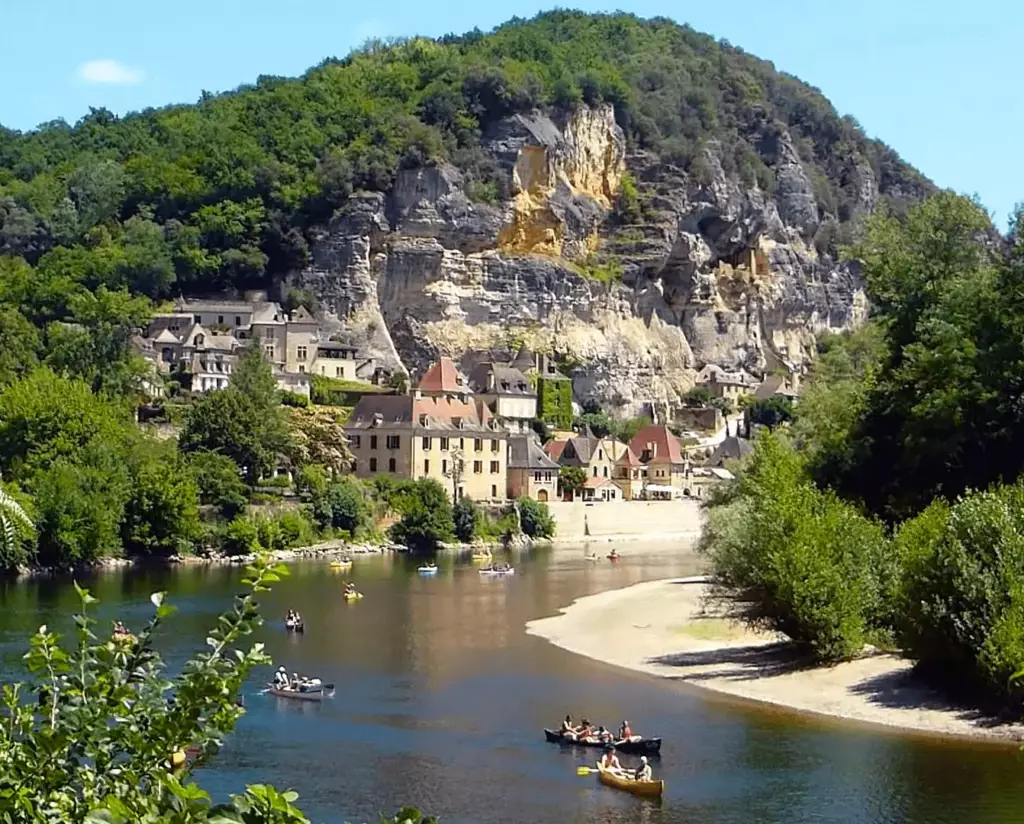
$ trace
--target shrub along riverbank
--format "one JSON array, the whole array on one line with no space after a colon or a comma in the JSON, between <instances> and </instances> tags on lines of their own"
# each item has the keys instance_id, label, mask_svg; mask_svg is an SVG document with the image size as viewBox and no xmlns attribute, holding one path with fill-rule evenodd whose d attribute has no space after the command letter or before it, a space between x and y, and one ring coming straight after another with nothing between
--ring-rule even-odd
<instances>
[{"instance_id":1,"label":"shrub along riverbank","mask_svg":"<svg viewBox=\"0 0 1024 824\"><path fill-rule=\"evenodd\" d=\"M854 334L825 341L807 390L795 407L795 421L760 437L734 483L712 503L703 544L717 575L717 594L736 599L747 622L783 632L821 663L835 662L858 654L867 642L899 648L919 663L919 670L988 709L1019 710L1024 691L1014 675L1024 662L1024 490L1019 479L1024 465L1024 358L1022 218L1018 213L1008 238L1000 238L974 202L945 193L911 209L902 221L883 214L869 220L863 245L852 251L861 259L874 313L868 326Z\"/></svg>"}]
</instances>

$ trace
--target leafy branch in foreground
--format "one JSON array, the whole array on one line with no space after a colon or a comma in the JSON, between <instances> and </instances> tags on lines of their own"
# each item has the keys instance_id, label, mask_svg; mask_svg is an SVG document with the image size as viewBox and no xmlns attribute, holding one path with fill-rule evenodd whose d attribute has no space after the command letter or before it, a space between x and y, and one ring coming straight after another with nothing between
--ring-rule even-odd
<instances>
[{"instance_id":1,"label":"leafy branch in foreground","mask_svg":"<svg viewBox=\"0 0 1024 824\"><path fill-rule=\"evenodd\" d=\"M231 609L220 616L206 639L207 649L187 662L179 675L171 678L153 645L154 633L175 612L160 592L150 596L155 608L153 617L137 635L100 637L90 610L97 600L76 584L82 608L74 618L76 643L68 649L60 645L61 637L44 626L33 636L24 659L29 675L27 681L5 685L0 696L0 820L7 822L80 822L84 824L143 822L247 824L309 824L294 802L298 794L255 784L226 804L214 806L208 794L188 778L194 760L176 769L172 766L173 754L189 753L198 758L215 751L245 712L238 699L242 685L255 667L272 663L260 643L243 643L262 622L254 598L288 573L287 568L259 558L247 571L247 592L235 598ZM420 820L405 814L401 820Z\"/></svg>"}]
</instances>

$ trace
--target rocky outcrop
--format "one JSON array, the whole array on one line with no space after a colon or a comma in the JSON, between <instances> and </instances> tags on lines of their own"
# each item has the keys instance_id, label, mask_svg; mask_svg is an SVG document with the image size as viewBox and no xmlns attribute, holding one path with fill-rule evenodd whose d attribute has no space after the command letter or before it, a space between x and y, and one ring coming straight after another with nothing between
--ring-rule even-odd
<instances>
[{"instance_id":1,"label":"rocky outcrop","mask_svg":"<svg viewBox=\"0 0 1024 824\"><path fill-rule=\"evenodd\" d=\"M640 152L627 156L625 140L609 106L560 117L539 112L507 118L496 125L481 144L504 175L509 198L495 205L471 201L461 171L445 164L401 171L391 193L355 196L313 244L313 263L291 280L314 291L329 319L362 333L376 358L416 373L440 352L462 360L464 366L524 343L572 364L577 399L594 398L627 413L651 405L672 405L692 385L697 369L708 363L763 372L785 365L797 368L811 355L816 334L825 329L849 329L863 319L867 305L855 270L816 251L815 238L835 216L822 215L811 183L790 137L780 126L765 130L758 149L775 174L775 188L770 194L725 173L715 144L705 148L701 178ZM858 166L858 210L871 211L879 195L870 165ZM616 199L627 168L639 192L641 210L615 211Z\"/></svg>"}]
</instances>

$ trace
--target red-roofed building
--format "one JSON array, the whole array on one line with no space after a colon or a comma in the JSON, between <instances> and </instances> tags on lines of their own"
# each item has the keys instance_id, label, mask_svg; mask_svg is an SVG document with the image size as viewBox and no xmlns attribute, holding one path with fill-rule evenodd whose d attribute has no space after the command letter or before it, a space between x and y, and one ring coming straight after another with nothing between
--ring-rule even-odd
<instances>
[{"instance_id":1,"label":"red-roofed building","mask_svg":"<svg viewBox=\"0 0 1024 824\"><path fill-rule=\"evenodd\" d=\"M498 425L492 413L483 402L475 399L458 380L458 374L450 360L436 365L427 371L417 388L407 395L366 394L357 403L345 427L353 457L353 471L362 478L384 473L411 480L430 478L438 481L454 500L468 495L476 500L505 500L507 491L508 433Z\"/></svg>"},{"instance_id":2,"label":"red-roofed building","mask_svg":"<svg viewBox=\"0 0 1024 824\"><path fill-rule=\"evenodd\" d=\"M652 424L639 431L630 442L629 447L641 464L647 467L647 484L683 489L685 485L686 463L679 441L666 426Z\"/></svg>"},{"instance_id":3,"label":"red-roofed building","mask_svg":"<svg viewBox=\"0 0 1024 824\"><path fill-rule=\"evenodd\" d=\"M644 488L647 482L648 470L647 466L642 463L631 448L627 447L625 452L617 461L614 470L614 481L621 490L625 500L634 500L642 498Z\"/></svg>"},{"instance_id":4,"label":"red-roofed building","mask_svg":"<svg viewBox=\"0 0 1024 824\"><path fill-rule=\"evenodd\" d=\"M459 397L464 398L470 396L470 390L453 362L448 358L442 357L425 372L416 386L416 391L419 395L435 397Z\"/></svg>"}]
</instances>

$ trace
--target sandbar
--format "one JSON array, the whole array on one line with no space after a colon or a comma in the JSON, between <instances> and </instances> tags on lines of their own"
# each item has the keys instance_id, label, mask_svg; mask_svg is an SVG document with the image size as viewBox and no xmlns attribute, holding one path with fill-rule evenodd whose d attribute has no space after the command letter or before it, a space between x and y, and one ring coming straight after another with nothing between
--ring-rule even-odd
<instances>
[{"instance_id":1,"label":"sandbar","mask_svg":"<svg viewBox=\"0 0 1024 824\"><path fill-rule=\"evenodd\" d=\"M807 668L783 636L752 631L727 617L722 608L708 602L706 578L690 578L649 582L581 598L555 616L529 622L526 630L566 650L603 662L739 698L795 711L931 735L1007 741L1024 741L1024 725L1000 723L968 708L954 706L912 676L912 662L893 653L875 652L835 666Z\"/></svg>"}]
</instances>

